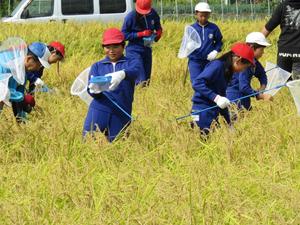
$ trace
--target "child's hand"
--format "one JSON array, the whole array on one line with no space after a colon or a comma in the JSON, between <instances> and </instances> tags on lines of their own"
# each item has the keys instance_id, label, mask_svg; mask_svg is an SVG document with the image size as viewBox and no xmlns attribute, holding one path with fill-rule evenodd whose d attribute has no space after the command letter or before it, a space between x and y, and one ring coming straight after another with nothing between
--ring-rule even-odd
<instances>
[{"instance_id":1,"label":"child's hand","mask_svg":"<svg viewBox=\"0 0 300 225\"><path fill-rule=\"evenodd\" d=\"M211 61L215 59L217 56L218 52L215 50L214 50L208 54L207 59L207 60Z\"/></svg>"},{"instance_id":2,"label":"child's hand","mask_svg":"<svg viewBox=\"0 0 300 225\"><path fill-rule=\"evenodd\" d=\"M110 76L112 77L111 81L111 85L109 87L109 91L112 91L116 89L120 83L125 77L126 75L124 70L120 70L122 71L113 72L115 73L110 73L104 76Z\"/></svg>"},{"instance_id":3,"label":"child's hand","mask_svg":"<svg viewBox=\"0 0 300 225\"><path fill-rule=\"evenodd\" d=\"M37 86L41 87L44 86L44 81L39 78L38 77L34 84Z\"/></svg>"},{"instance_id":4,"label":"child's hand","mask_svg":"<svg viewBox=\"0 0 300 225\"><path fill-rule=\"evenodd\" d=\"M153 30L145 30L137 33L137 37L141 38L142 37L146 37L151 36L153 32L151 31Z\"/></svg>"},{"instance_id":5,"label":"child's hand","mask_svg":"<svg viewBox=\"0 0 300 225\"><path fill-rule=\"evenodd\" d=\"M98 94L102 92L103 91L101 85L94 83L90 83L88 86L89 89L91 94Z\"/></svg>"},{"instance_id":6,"label":"child's hand","mask_svg":"<svg viewBox=\"0 0 300 225\"><path fill-rule=\"evenodd\" d=\"M218 106L219 107L222 109L223 109L227 108L230 104L230 100L225 97L218 95L217 95L214 100L214 101Z\"/></svg>"},{"instance_id":7,"label":"child's hand","mask_svg":"<svg viewBox=\"0 0 300 225\"><path fill-rule=\"evenodd\" d=\"M271 101L273 101L273 96L269 94L263 93L261 95L260 93L257 97L258 100Z\"/></svg>"}]
</instances>

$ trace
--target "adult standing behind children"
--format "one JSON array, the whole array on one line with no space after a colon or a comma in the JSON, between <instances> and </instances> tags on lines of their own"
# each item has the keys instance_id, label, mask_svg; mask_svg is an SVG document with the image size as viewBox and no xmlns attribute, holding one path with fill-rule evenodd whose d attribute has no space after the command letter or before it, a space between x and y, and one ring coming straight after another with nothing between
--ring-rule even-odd
<instances>
[{"instance_id":1,"label":"adult standing behind children","mask_svg":"<svg viewBox=\"0 0 300 225\"><path fill-rule=\"evenodd\" d=\"M300 0L286 0L278 5L274 12L272 16L266 24L262 31L262 33L267 37L279 24L280 26L281 32L279 37L278 44L277 63L279 67L289 72L293 72L292 79L300 79Z\"/></svg>"},{"instance_id":2,"label":"adult standing behind children","mask_svg":"<svg viewBox=\"0 0 300 225\"><path fill-rule=\"evenodd\" d=\"M102 46L103 46L106 57L102 60L92 65L90 72L89 79L88 92L93 98L88 111L85 121L83 131L84 136L88 133L98 131L103 132L111 143L119 134L123 130L130 124L131 120L132 105L134 97L135 81L142 66L138 59L128 58L123 55L125 44L125 38L122 32L114 27L106 30L103 34ZM109 86L91 82L91 78L104 78L107 77L112 77Z\"/></svg>"},{"instance_id":3,"label":"adult standing behind children","mask_svg":"<svg viewBox=\"0 0 300 225\"><path fill-rule=\"evenodd\" d=\"M191 82L193 83L195 79L204 69L208 62L215 59L222 48L222 35L220 30L217 25L213 23L208 21L211 13L210 5L204 2L199 2L195 7L195 16L197 21L193 24L191 26L196 30L200 37L201 41L201 47L197 49L188 56L189 59L188 64L190 75Z\"/></svg>"},{"instance_id":4,"label":"adult standing behind children","mask_svg":"<svg viewBox=\"0 0 300 225\"><path fill-rule=\"evenodd\" d=\"M125 39L129 41L129 42L126 48L126 56L130 58L138 58L141 60L144 67L144 71L145 72L141 71L139 77L136 82L137 84L141 83L144 85L148 85L151 77L152 65L152 57L151 38L154 38L155 42L159 41L162 35L162 29L159 16L155 10L151 7L152 1L150 0L136 0L136 9L128 14L125 19L122 27L122 31L125 35Z\"/></svg>"}]
</instances>

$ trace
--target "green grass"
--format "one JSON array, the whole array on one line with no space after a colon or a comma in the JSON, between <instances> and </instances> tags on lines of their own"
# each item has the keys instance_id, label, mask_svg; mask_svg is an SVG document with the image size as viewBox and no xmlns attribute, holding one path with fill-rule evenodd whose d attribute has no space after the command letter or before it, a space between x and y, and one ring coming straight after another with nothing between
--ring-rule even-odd
<instances>
[{"instance_id":1,"label":"green grass","mask_svg":"<svg viewBox=\"0 0 300 225\"><path fill-rule=\"evenodd\" d=\"M164 22L165 31L162 40L154 46L153 80L150 87L146 89L136 88L133 114L138 119L131 124L129 138L109 145L100 133L95 140L88 139L84 144L81 137L82 126L88 107L76 97L70 96L69 91L71 84L80 71L103 57L103 53L100 49L100 42L103 29L111 25L91 24L76 24L16 25L0 24L0 40L16 35L24 38L27 42L60 40L67 45L67 59L61 66L60 76L57 75L55 66L45 72L44 79L49 86L56 87L59 91L55 94L37 94L38 109L30 115L30 121L25 125L16 125L10 108L7 107L1 115L0 128L0 224L300 224L300 122L291 95L285 87L276 96L274 103L253 101L254 108L252 112L247 113L235 125L235 130L228 130L224 124L212 134L211 138L206 142L200 140L198 130L189 128L188 120L176 124L175 117L188 113L191 107L191 97L193 93L189 83L183 88L182 81L187 61L178 59L176 55L181 39L184 23ZM231 43L244 39L248 32L260 30L265 21L245 22L229 21L225 23L218 22L224 36L224 49L228 50ZM275 62L277 31L269 37L273 45L267 49L262 62L267 60Z\"/></svg>"}]
</instances>

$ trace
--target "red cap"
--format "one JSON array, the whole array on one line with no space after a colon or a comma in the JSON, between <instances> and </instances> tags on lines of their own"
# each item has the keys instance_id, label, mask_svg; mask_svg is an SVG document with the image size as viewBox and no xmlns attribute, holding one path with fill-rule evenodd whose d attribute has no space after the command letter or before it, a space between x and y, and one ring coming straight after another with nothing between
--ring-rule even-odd
<instances>
[{"instance_id":1,"label":"red cap","mask_svg":"<svg viewBox=\"0 0 300 225\"><path fill-rule=\"evenodd\" d=\"M30 105L32 107L36 106L35 105L35 100L33 96L29 94L26 94L24 97L24 103Z\"/></svg>"},{"instance_id":2,"label":"red cap","mask_svg":"<svg viewBox=\"0 0 300 225\"><path fill-rule=\"evenodd\" d=\"M61 53L62 56L65 57L65 48L63 44L57 41L53 41L55 42L52 42L48 45L54 48Z\"/></svg>"},{"instance_id":3,"label":"red cap","mask_svg":"<svg viewBox=\"0 0 300 225\"><path fill-rule=\"evenodd\" d=\"M110 28L106 30L105 30L103 34L103 38L102 45L119 44L120 44L125 41L125 37L123 33L118 29L116 28Z\"/></svg>"},{"instance_id":4,"label":"red cap","mask_svg":"<svg viewBox=\"0 0 300 225\"><path fill-rule=\"evenodd\" d=\"M254 52L252 48L248 45L245 43L236 43L231 47L231 51L236 55L242 58L247 60L253 65L255 65L254 58Z\"/></svg>"},{"instance_id":5,"label":"red cap","mask_svg":"<svg viewBox=\"0 0 300 225\"><path fill-rule=\"evenodd\" d=\"M140 14L145 15L150 13L151 12L151 8L152 0L137 0L136 3L136 11Z\"/></svg>"}]
</instances>

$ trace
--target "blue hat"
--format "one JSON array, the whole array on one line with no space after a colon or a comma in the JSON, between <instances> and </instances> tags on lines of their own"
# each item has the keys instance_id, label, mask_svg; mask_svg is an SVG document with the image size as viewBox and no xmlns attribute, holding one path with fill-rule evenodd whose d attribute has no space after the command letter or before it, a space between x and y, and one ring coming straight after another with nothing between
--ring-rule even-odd
<instances>
[{"instance_id":1,"label":"blue hat","mask_svg":"<svg viewBox=\"0 0 300 225\"><path fill-rule=\"evenodd\" d=\"M34 55L38 57L39 60L43 67L48 68L50 68L50 64L49 64L48 60L51 54L49 50L45 44L40 42L34 42L28 46L29 49Z\"/></svg>"}]
</instances>

